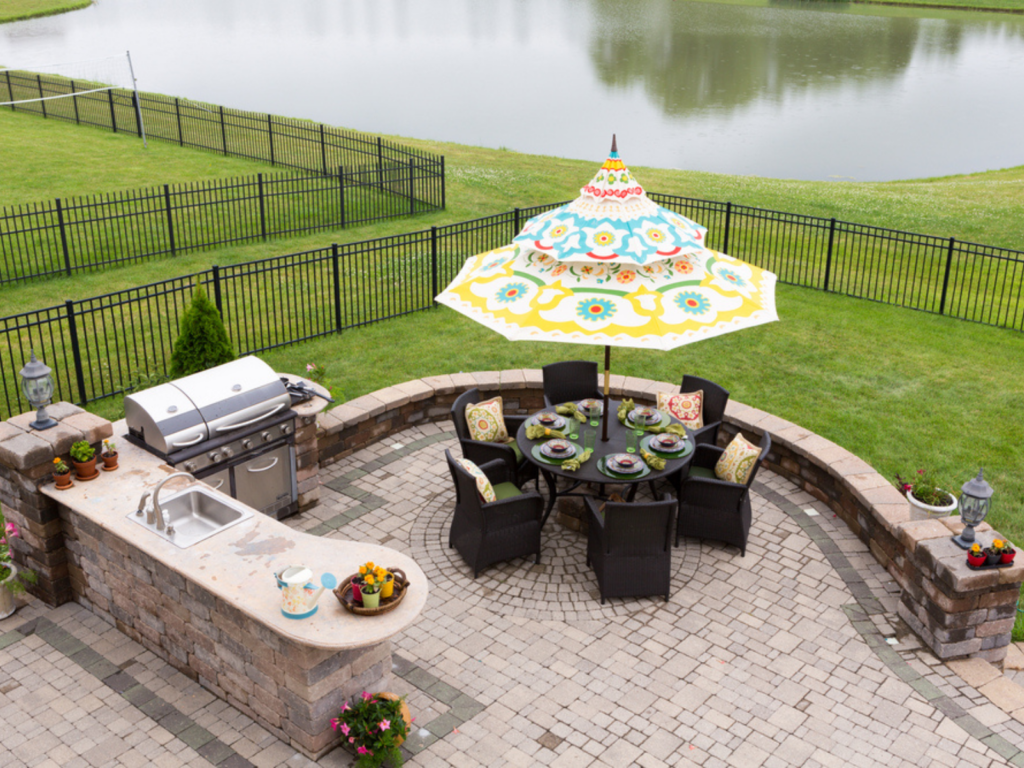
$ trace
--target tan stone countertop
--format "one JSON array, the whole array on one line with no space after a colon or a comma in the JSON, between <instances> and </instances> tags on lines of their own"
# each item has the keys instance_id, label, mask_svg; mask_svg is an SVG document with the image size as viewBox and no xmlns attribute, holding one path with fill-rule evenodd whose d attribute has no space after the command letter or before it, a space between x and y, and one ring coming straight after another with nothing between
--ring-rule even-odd
<instances>
[{"instance_id":1,"label":"tan stone countertop","mask_svg":"<svg viewBox=\"0 0 1024 768\"><path fill-rule=\"evenodd\" d=\"M255 511L254 516L186 549L179 548L130 519L146 489L150 491L174 470L155 456L123 439L127 429L124 420L114 423L113 437L119 453L119 469L101 473L93 482L74 481L73 488L59 492L52 483L41 488L43 493L138 549L278 634L298 644L325 650L341 650L375 645L412 625L426 604L428 585L423 571L411 558L390 548L366 543L318 537L291 529L281 522ZM339 583L366 561L403 570L412 585L402 603L390 612L373 617L356 615L344 610L329 589L320 596L317 613L306 619L290 619L282 616L280 592L273 574L292 564L310 567L317 585L323 572L333 573ZM170 481L160 493L169 495L187 485L185 479Z\"/></svg>"}]
</instances>

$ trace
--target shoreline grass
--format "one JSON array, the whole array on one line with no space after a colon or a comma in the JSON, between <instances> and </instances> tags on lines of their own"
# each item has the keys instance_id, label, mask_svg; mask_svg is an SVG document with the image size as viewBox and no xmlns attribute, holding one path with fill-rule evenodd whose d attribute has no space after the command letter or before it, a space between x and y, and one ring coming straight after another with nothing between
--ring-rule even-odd
<instances>
[{"instance_id":1,"label":"shoreline grass","mask_svg":"<svg viewBox=\"0 0 1024 768\"><path fill-rule=\"evenodd\" d=\"M0 7L0 24L44 16L55 15L85 8L91 5L93 0L6 0Z\"/></svg>"}]
</instances>

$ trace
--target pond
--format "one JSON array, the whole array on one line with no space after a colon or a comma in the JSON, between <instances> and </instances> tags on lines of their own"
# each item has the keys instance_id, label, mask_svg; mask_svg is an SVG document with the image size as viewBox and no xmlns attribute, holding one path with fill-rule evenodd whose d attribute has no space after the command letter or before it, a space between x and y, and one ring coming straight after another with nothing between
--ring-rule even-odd
<instances>
[{"instance_id":1,"label":"pond","mask_svg":"<svg viewBox=\"0 0 1024 768\"><path fill-rule=\"evenodd\" d=\"M613 131L627 163L784 178L880 180L937 176L1024 164L1019 137L1024 118L1024 18L997 14L923 18L881 9L874 16L842 4L781 2L765 7L667 0L389 0L146 0L103 0L83 11L0 26L0 63L27 69L54 62L73 62L131 52L140 89L363 130L598 161L607 152Z\"/></svg>"}]
</instances>

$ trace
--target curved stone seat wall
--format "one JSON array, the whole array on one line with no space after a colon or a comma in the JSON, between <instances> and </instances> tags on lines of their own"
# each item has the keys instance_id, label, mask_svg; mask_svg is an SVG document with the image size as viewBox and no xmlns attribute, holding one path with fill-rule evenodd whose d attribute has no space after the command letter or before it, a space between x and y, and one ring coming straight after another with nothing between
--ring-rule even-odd
<instances>
[{"instance_id":1,"label":"curved stone seat wall","mask_svg":"<svg viewBox=\"0 0 1024 768\"><path fill-rule=\"evenodd\" d=\"M767 430L773 438L766 465L830 507L869 548L902 588L899 616L943 659L975 656L1000 664L1010 642L1017 598L1024 575L1024 561L1009 568L987 571L969 571L964 554L949 539L962 528L957 517L940 520L912 520L910 506L901 493L867 463L840 446L804 428L756 408L730 400L718 441L724 446L738 430L756 440ZM485 397L501 395L507 414L531 413L543 407L542 373L534 368L435 376L408 381L368 394L319 415L318 442L321 467L416 424L448 420L451 404L464 391L477 386ZM678 392L679 384L612 374L611 397L629 397L645 404L653 404L659 391ZM979 539L986 543L997 534L984 524Z\"/></svg>"}]
</instances>

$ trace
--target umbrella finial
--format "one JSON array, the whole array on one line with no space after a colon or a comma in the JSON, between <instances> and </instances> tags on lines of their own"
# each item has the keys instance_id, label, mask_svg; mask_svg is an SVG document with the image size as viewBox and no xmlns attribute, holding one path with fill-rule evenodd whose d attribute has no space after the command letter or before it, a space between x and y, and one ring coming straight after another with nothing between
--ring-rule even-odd
<instances>
[{"instance_id":1,"label":"umbrella finial","mask_svg":"<svg viewBox=\"0 0 1024 768\"><path fill-rule=\"evenodd\" d=\"M613 136L611 148L611 153L613 154L617 154L617 147L616 136L614 133Z\"/></svg>"}]
</instances>

